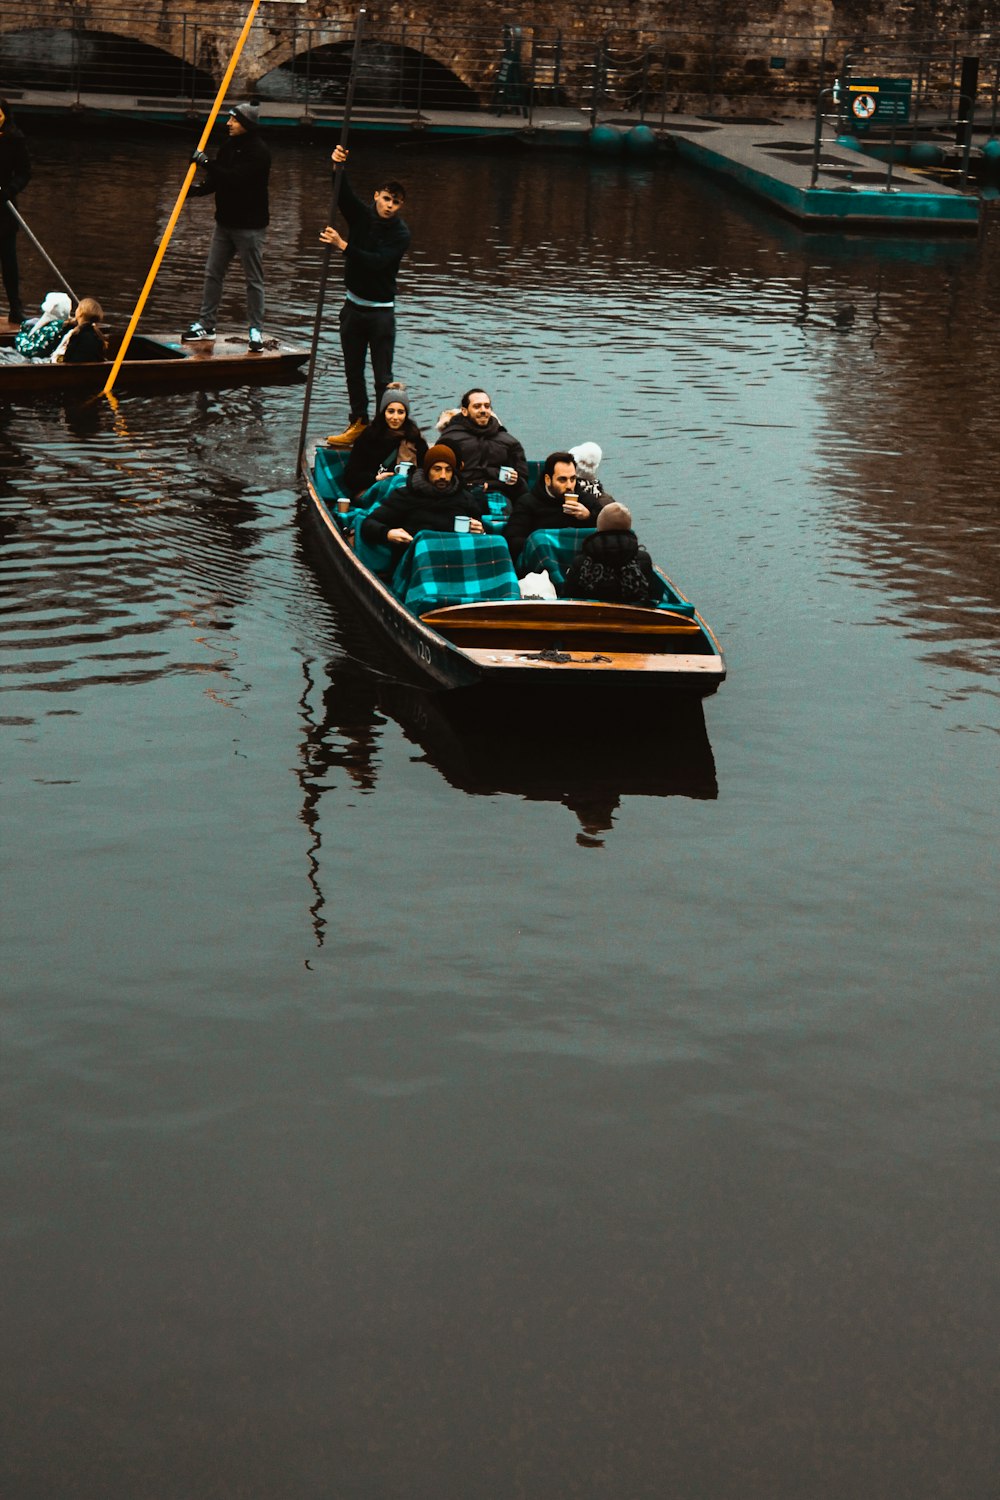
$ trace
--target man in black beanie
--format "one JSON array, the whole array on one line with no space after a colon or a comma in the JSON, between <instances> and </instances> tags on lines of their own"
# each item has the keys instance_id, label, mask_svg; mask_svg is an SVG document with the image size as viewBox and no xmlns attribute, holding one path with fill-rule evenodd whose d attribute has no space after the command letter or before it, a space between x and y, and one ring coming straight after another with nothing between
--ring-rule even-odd
<instances>
[{"instance_id":1,"label":"man in black beanie","mask_svg":"<svg viewBox=\"0 0 1000 1500\"><path fill-rule=\"evenodd\" d=\"M238 255L245 274L248 323L248 352L262 353L265 294L262 253L269 221L268 181L271 162L269 150L259 136L259 107L251 103L238 105L228 113L227 138L212 161L200 150L192 158L205 173L204 180L190 189L191 196L216 195L216 223L209 249L200 315L181 336L184 341L197 341L215 338L217 312L221 299L225 272L234 257Z\"/></svg>"}]
</instances>

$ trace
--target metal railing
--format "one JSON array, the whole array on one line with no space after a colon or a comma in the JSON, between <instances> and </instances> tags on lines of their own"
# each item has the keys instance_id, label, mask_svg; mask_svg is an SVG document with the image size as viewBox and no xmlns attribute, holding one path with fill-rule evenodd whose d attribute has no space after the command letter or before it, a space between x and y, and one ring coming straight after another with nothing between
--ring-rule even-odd
<instances>
[{"instance_id":1,"label":"metal railing","mask_svg":"<svg viewBox=\"0 0 1000 1500\"><path fill-rule=\"evenodd\" d=\"M385 26L374 17L366 37L356 100L359 109L416 118L438 110L511 112L531 123L538 111L566 109L587 114L592 122L617 115L655 123L670 114L811 116L817 98L846 65L904 55L890 43L860 49L851 39L808 34L776 37L751 25L739 31L614 28L583 37L549 26L448 27L446 51L430 18ZM22 0L0 0L0 82L10 97L39 90L63 94L78 106L96 92L173 101L195 113L213 95L244 14L237 8L193 7L171 11L165 33L162 7L100 3L53 5L26 13ZM255 91L263 101L294 103L305 118L335 111L345 92L354 22L312 21L303 7L274 7L261 24L267 39L256 58L281 60L240 77L239 89ZM968 116L957 108L959 65L963 52L996 50L982 38L964 34L906 54L917 63L915 96L918 109L943 109L950 120ZM991 123L996 126L1000 67L992 60L983 71L980 92L991 92Z\"/></svg>"}]
</instances>

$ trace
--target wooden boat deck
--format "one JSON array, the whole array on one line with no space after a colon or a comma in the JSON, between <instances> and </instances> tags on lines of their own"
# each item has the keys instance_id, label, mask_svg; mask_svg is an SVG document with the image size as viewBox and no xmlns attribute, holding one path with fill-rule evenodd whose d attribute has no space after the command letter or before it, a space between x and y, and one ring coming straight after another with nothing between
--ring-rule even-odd
<instances>
[{"instance_id":1,"label":"wooden boat deck","mask_svg":"<svg viewBox=\"0 0 1000 1500\"><path fill-rule=\"evenodd\" d=\"M277 338L265 337L265 351L254 355L247 350L245 335L223 335L201 343L183 343L177 335L135 335L115 382L115 391L136 389L202 387L265 383L295 378L310 354L306 348L285 343ZM123 333L112 330L107 364L53 364L45 360L10 363L0 362L0 400L68 391L97 392L104 386ZM17 328L0 325L0 341L10 346Z\"/></svg>"}]
</instances>

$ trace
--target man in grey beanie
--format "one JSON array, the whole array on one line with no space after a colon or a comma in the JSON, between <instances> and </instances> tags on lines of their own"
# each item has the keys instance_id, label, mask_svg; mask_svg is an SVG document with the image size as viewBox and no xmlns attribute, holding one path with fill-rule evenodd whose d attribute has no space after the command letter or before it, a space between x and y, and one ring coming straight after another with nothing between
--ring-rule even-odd
<instances>
[{"instance_id":1,"label":"man in grey beanie","mask_svg":"<svg viewBox=\"0 0 1000 1500\"><path fill-rule=\"evenodd\" d=\"M233 258L238 256L245 274L249 353L263 353L263 329L265 297L262 253L269 221L268 181L271 162L270 154L259 134L259 107L249 102L231 109L227 120L227 138L212 161L201 151L196 151L193 158L205 174L203 181L191 187L191 196L216 195L216 223L208 254L200 315L181 336L184 341L197 341L214 338L225 273Z\"/></svg>"}]
</instances>

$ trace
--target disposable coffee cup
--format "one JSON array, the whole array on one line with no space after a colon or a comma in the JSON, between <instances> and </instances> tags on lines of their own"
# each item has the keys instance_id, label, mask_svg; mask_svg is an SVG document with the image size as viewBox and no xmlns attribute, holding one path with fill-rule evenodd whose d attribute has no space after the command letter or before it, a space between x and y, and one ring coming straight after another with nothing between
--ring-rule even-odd
<instances>
[{"instance_id":1,"label":"disposable coffee cup","mask_svg":"<svg viewBox=\"0 0 1000 1500\"><path fill-rule=\"evenodd\" d=\"M454 529L456 533L469 533L470 529L470 516L455 516L454 525Z\"/></svg>"},{"instance_id":2,"label":"disposable coffee cup","mask_svg":"<svg viewBox=\"0 0 1000 1500\"><path fill-rule=\"evenodd\" d=\"M516 470L508 466L500 467L499 474L499 478L501 482L510 484L514 482L517 476Z\"/></svg>"},{"instance_id":3,"label":"disposable coffee cup","mask_svg":"<svg viewBox=\"0 0 1000 1500\"><path fill-rule=\"evenodd\" d=\"M409 471L413 468L413 463L408 461L402 461L396 465L396 473L403 476L407 475Z\"/></svg>"},{"instance_id":4,"label":"disposable coffee cup","mask_svg":"<svg viewBox=\"0 0 1000 1500\"><path fill-rule=\"evenodd\" d=\"M338 498L337 503L337 510L342 514L348 513L351 507L351 501L347 498Z\"/></svg>"}]
</instances>

